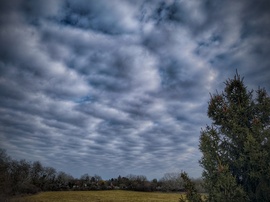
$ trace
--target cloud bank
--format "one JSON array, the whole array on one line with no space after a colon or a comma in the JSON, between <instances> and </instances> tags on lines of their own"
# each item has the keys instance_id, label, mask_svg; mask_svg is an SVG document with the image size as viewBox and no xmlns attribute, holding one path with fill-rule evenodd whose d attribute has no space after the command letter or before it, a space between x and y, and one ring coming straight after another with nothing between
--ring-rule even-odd
<instances>
[{"instance_id":1,"label":"cloud bank","mask_svg":"<svg viewBox=\"0 0 270 202\"><path fill-rule=\"evenodd\" d=\"M246 83L250 88L265 87L269 93L270 87L269 80L270 26L269 17L270 3L265 0L259 2L251 1L182 1L174 0L166 1L158 0L140 1L122 0L109 1L63 0L53 1L31 0L25 1L12 0L0 2L0 147L4 148L13 157L18 159L37 160L78 177L83 173L98 174L106 178L130 174L143 174L151 178L160 178L164 173L184 170L194 177L201 176L201 169L198 163L201 155L198 149L199 130L209 122L206 115L209 93L223 88L223 81L234 75L236 68L245 79Z\"/></svg>"}]
</instances>

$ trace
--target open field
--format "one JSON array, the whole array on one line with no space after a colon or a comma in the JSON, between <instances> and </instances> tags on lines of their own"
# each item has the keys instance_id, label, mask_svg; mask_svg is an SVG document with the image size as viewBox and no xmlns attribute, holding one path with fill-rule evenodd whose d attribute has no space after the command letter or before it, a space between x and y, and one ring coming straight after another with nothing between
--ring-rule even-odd
<instances>
[{"instance_id":1,"label":"open field","mask_svg":"<svg viewBox=\"0 0 270 202\"><path fill-rule=\"evenodd\" d=\"M73 191L51 192L45 192L30 196L19 198L15 198L10 201L13 202L89 202L145 202L178 202L180 195L179 193L168 193L146 192L140 192L128 191L114 190L112 191Z\"/></svg>"}]
</instances>

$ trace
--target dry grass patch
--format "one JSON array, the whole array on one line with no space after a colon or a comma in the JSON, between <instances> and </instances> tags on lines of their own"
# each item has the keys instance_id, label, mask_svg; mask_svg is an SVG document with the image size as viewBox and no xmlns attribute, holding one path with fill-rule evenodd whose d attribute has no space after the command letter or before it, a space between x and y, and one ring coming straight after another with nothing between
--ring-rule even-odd
<instances>
[{"instance_id":1,"label":"dry grass patch","mask_svg":"<svg viewBox=\"0 0 270 202\"><path fill-rule=\"evenodd\" d=\"M129 191L113 190L111 191L74 191L52 192L45 192L30 196L19 198L15 198L10 201L13 202L87 202L85 201L94 202L172 202L176 202L179 200L180 194L176 193L168 193L146 192L137 192Z\"/></svg>"}]
</instances>

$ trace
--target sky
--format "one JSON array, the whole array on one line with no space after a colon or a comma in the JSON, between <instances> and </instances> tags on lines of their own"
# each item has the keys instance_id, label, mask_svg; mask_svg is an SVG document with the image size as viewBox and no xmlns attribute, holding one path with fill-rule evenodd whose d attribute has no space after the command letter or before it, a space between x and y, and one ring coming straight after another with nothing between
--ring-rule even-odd
<instances>
[{"instance_id":1,"label":"sky","mask_svg":"<svg viewBox=\"0 0 270 202\"><path fill-rule=\"evenodd\" d=\"M200 177L202 170L198 162L202 155L198 149L200 130L212 122L207 118L207 107L210 97L209 93L222 92L225 80L233 77L237 69L249 89L257 89L259 85L270 92L270 2L266 0L227 0L98 0L1 0L0 6L0 148L5 149L8 155L15 159L25 159L29 161L40 161L43 165L52 167L78 177L86 173L92 176L96 173L104 179L131 174L144 175L149 179L160 179L165 173L185 171L192 177Z\"/></svg>"}]
</instances>

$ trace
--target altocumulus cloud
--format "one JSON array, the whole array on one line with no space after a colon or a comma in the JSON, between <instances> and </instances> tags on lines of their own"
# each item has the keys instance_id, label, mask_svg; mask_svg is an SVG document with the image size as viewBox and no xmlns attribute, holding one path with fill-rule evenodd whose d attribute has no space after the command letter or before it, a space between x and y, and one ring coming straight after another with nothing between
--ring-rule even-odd
<instances>
[{"instance_id":1,"label":"altocumulus cloud","mask_svg":"<svg viewBox=\"0 0 270 202\"><path fill-rule=\"evenodd\" d=\"M74 1L68 0L49 1L35 0L10 0L0 2L0 112L0 147L6 149L11 156L18 159L37 160L78 177L83 173L97 174L107 178L130 174L143 174L150 178L160 178L164 173L187 170L193 178L202 175L198 161L201 155L197 148L200 131L209 121L206 115L209 92L222 89L224 80L234 74L236 69L243 75L248 86L255 88L262 86L270 90L269 78L270 30L269 14L270 6L268 1L204 1L152 0L148 1L114 0L89 1L83 0Z\"/></svg>"}]
</instances>

